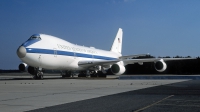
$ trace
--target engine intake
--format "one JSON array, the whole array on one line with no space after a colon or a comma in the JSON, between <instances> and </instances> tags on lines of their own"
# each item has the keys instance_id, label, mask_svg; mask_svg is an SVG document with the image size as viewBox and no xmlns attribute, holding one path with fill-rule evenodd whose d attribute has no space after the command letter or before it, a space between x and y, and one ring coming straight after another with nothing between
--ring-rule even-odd
<instances>
[{"instance_id":1,"label":"engine intake","mask_svg":"<svg viewBox=\"0 0 200 112\"><path fill-rule=\"evenodd\" d=\"M19 70L22 71L27 71L28 65L24 63L21 63L18 67Z\"/></svg>"},{"instance_id":2,"label":"engine intake","mask_svg":"<svg viewBox=\"0 0 200 112\"><path fill-rule=\"evenodd\" d=\"M31 66L29 66L25 63L21 63L18 67L20 71L27 72L33 75L37 72L36 68L35 68Z\"/></svg>"},{"instance_id":3,"label":"engine intake","mask_svg":"<svg viewBox=\"0 0 200 112\"><path fill-rule=\"evenodd\" d=\"M29 66L28 69L28 73L32 74L33 75L37 72L36 68L35 68L31 66Z\"/></svg>"},{"instance_id":4,"label":"engine intake","mask_svg":"<svg viewBox=\"0 0 200 112\"><path fill-rule=\"evenodd\" d=\"M155 68L158 72L162 72L166 70L167 69L167 65L166 64L163 60L158 60L160 61L155 62Z\"/></svg>"},{"instance_id":5,"label":"engine intake","mask_svg":"<svg viewBox=\"0 0 200 112\"><path fill-rule=\"evenodd\" d=\"M120 75L124 73L126 69L125 68L123 65L115 64L114 63L111 67L111 72L116 75Z\"/></svg>"}]
</instances>

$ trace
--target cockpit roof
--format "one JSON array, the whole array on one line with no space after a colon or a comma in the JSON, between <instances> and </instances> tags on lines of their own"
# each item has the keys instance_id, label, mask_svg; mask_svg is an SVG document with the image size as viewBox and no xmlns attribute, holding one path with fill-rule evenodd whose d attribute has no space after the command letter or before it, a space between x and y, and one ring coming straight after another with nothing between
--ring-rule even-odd
<instances>
[{"instance_id":1,"label":"cockpit roof","mask_svg":"<svg viewBox=\"0 0 200 112\"><path fill-rule=\"evenodd\" d=\"M36 40L41 40L40 34L33 34L29 39L29 40L38 39Z\"/></svg>"}]
</instances>

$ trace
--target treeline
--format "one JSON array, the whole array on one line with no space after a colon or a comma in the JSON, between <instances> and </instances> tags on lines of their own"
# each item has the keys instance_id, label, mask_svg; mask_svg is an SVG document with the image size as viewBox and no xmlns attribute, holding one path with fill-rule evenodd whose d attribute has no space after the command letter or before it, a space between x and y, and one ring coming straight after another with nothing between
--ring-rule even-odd
<instances>
[{"instance_id":1,"label":"treeline","mask_svg":"<svg viewBox=\"0 0 200 112\"><path fill-rule=\"evenodd\" d=\"M140 65L136 63L137 64L130 64L126 66L126 73L124 74L178 74L187 75L200 74L200 57L195 58L197 59L185 60L178 60L170 61L166 61L167 67L167 68L164 72L160 72L156 71L154 66L154 62L151 62L143 63L143 65ZM186 57L177 56L175 57L172 58L190 58L190 56ZM155 58L152 56L148 56L146 57L138 57L141 58ZM161 58L171 58L168 56L166 57L158 57Z\"/></svg>"}]
</instances>

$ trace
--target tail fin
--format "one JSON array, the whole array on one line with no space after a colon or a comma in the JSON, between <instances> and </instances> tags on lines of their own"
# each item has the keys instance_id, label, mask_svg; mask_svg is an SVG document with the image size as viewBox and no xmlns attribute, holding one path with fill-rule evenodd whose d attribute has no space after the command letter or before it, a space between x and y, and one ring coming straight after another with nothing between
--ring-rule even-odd
<instances>
[{"instance_id":1,"label":"tail fin","mask_svg":"<svg viewBox=\"0 0 200 112\"><path fill-rule=\"evenodd\" d=\"M115 38L110 51L114 52L119 53L121 54L122 46L122 42L123 32L121 28L119 28L118 32Z\"/></svg>"}]
</instances>

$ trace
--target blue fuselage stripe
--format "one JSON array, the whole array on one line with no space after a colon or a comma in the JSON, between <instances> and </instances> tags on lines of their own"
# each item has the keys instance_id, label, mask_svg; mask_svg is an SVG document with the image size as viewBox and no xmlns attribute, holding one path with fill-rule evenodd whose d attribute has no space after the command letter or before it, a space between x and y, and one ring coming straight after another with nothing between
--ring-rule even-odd
<instances>
[{"instance_id":1,"label":"blue fuselage stripe","mask_svg":"<svg viewBox=\"0 0 200 112\"><path fill-rule=\"evenodd\" d=\"M26 48L27 53L38 53L45 54L58 55L69 56L73 56L87 58L99 59L108 60L116 60L117 58L103 56L88 54L80 53L65 51L54 50L46 49L42 49L30 48Z\"/></svg>"},{"instance_id":2,"label":"blue fuselage stripe","mask_svg":"<svg viewBox=\"0 0 200 112\"><path fill-rule=\"evenodd\" d=\"M56 55L63 55L70 56L74 56L74 53L73 52L63 51L55 51L57 52L53 54ZM52 52L55 52L53 49Z\"/></svg>"}]
</instances>

